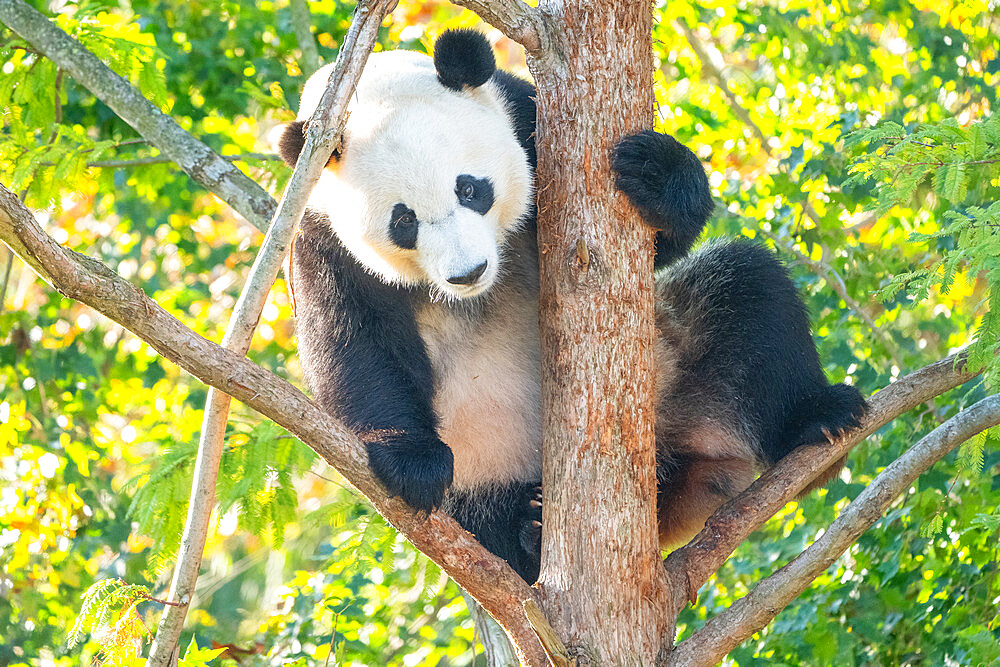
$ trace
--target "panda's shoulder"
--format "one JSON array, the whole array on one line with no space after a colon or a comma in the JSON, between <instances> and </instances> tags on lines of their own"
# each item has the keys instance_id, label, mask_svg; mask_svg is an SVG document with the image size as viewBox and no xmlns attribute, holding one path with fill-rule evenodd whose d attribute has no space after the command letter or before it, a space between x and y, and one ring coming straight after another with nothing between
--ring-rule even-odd
<instances>
[{"instance_id":1,"label":"panda's shoulder","mask_svg":"<svg viewBox=\"0 0 1000 667\"><path fill-rule=\"evenodd\" d=\"M497 96L506 109L514 128L518 141L527 152L532 165L536 165L536 159L534 137L536 118L536 91L534 86L528 81L502 69L497 69L490 80L495 90Z\"/></svg>"},{"instance_id":2,"label":"panda's shoulder","mask_svg":"<svg viewBox=\"0 0 1000 667\"><path fill-rule=\"evenodd\" d=\"M314 209L307 209L300 222L299 233L293 242L292 253L296 282L309 289L315 284L322 284L328 289L336 285L339 289L369 289L374 280L370 278L336 236L327 215Z\"/></svg>"},{"instance_id":3,"label":"panda's shoulder","mask_svg":"<svg viewBox=\"0 0 1000 667\"><path fill-rule=\"evenodd\" d=\"M300 222L299 233L295 238L291 251L294 288L300 292L306 292L320 299L356 304L364 308L377 306L384 309L397 309L409 310L422 293L404 286L387 284L369 272L341 242L333 230L329 218L325 213L307 208Z\"/></svg>"}]
</instances>

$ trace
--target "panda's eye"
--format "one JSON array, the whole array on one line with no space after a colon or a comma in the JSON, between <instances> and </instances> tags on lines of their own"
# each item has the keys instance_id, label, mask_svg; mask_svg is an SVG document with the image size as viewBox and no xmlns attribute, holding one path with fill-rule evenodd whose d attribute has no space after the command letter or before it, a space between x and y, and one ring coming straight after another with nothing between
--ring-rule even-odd
<instances>
[{"instance_id":1,"label":"panda's eye","mask_svg":"<svg viewBox=\"0 0 1000 667\"><path fill-rule=\"evenodd\" d=\"M401 201L394 206L390 216L389 235L392 241L401 248L410 249L415 249L418 232L418 221L414 211Z\"/></svg>"},{"instance_id":2,"label":"panda's eye","mask_svg":"<svg viewBox=\"0 0 1000 667\"><path fill-rule=\"evenodd\" d=\"M494 202L494 190L492 182L487 178L478 178L469 174L463 174L458 176L456 180L455 191L459 205L483 215L490 210Z\"/></svg>"}]
</instances>

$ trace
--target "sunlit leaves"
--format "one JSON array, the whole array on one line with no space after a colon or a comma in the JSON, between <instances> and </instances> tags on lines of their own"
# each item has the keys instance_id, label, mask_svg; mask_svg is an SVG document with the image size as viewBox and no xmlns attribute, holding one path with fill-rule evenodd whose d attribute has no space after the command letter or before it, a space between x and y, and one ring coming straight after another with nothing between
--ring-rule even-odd
<instances>
[{"instance_id":1,"label":"sunlit leaves","mask_svg":"<svg viewBox=\"0 0 1000 667\"><path fill-rule=\"evenodd\" d=\"M866 181L874 184L876 203L873 207L877 215L884 215L894 207L926 205L940 210L940 228L930 233L915 232L910 235L910 242L925 243L937 256L927 267L896 274L880 292L884 300L894 299L903 289L916 300L925 300L935 288L943 294L948 293L958 271L981 278L985 284L979 311L980 320L970 352L970 365L976 370L981 370L989 383L994 386L1000 378L1000 360L996 355L1000 340L1000 253L1000 116L994 114L964 128L953 119L908 128L889 122L854 133L847 143L866 146L865 150L852 166L855 175L850 182ZM930 181L930 189L917 192Z\"/></svg>"},{"instance_id":2,"label":"sunlit leaves","mask_svg":"<svg viewBox=\"0 0 1000 667\"><path fill-rule=\"evenodd\" d=\"M102 647L100 659L112 665L129 665L139 658L142 645L150 634L137 611L138 604L150 598L148 590L144 586L130 585L121 580L105 579L95 583L84 593L82 606L68 638L68 647L73 648L87 633L100 634Z\"/></svg>"},{"instance_id":3,"label":"sunlit leaves","mask_svg":"<svg viewBox=\"0 0 1000 667\"><path fill-rule=\"evenodd\" d=\"M298 501L293 482L309 469L317 458L311 450L272 422L266 421L251 426L240 422L235 423L236 432L228 438L221 462L216 498L220 516L232 510L238 512L240 527L257 536L266 537L277 548L283 543L285 526L296 518ZM160 456L150 472L139 482L127 515L137 521L140 533L153 537L152 565L162 567L164 559L171 559L177 547L187 512L187 503L197 451L197 441L179 445Z\"/></svg>"}]
</instances>

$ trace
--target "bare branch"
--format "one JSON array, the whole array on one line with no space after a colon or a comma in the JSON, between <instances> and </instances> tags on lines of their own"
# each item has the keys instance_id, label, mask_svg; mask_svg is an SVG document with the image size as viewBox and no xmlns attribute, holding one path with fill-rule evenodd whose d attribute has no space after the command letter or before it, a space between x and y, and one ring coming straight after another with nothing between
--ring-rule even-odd
<instances>
[{"instance_id":1,"label":"bare branch","mask_svg":"<svg viewBox=\"0 0 1000 667\"><path fill-rule=\"evenodd\" d=\"M543 651L523 611L523 600L533 599L535 592L501 559L491 554L444 512L417 513L399 498L390 498L370 470L365 449L354 433L311 401L290 383L239 355L195 334L141 291L98 260L65 249L48 236L14 194L0 184L0 238L41 277L66 297L82 301L134 333L165 357L210 386L223 391L281 425L305 442L367 498L381 515L482 604L507 631L518 650L520 660L531 665L546 665Z\"/></svg>"},{"instance_id":2,"label":"bare branch","mask_svg":"<svg viewBox=\"0 0 1000 667\"><path fill-rule=\"evenodd\" d=\"M664 562L675 590L674 599L678 611L687 600L694 601L698 590L744 540L805 488L813 480L867 437L889 422L920 404L975 377L977 373L968 372L964 353L938 361L904 377L875 394L870 400L869 411L859 428L846 433L831 443L800 447L787 455L739 496L726 504L708 519L706 526L689 544L671 553Z\"/></svg>"},{"instance_id":3,"label":"bare branch","mask_svg":"<svg viewBox=\"0 0 1000 667\"><path fill-rule=\"evenodd\" d=\"M311 31L311 17L308 7L307 0L290 0L289 7L291 14L291 20L302 55L300 67L304 75L309 76L320 67L320 60L316 43Z\"/></svg>"},{"instance_id":4,"label":"bare branch","mask_svg":"<svg viewBox=\"0 0 1000 667\"><path fill-rule=\"evenodd\" d=\"M526 4L521 0L452 0L453 4L466 8L478 14L481 18L501 31L506 36L522 45L529 55L539 56L547 46L547 38L544 19L539 10Z\"/></svg>"},{"instance_id":5,"label":"bare branch","mask_svg":"<svg viewBox=\"0 0 1000 667\"><path fill-rule=\"evenodd\" d=\"M175 160L163 155L157 155L130 159L116 160L105 160L88 162L87 166L93 168L107 168L112 169L127 168L172 162ZM220 155L222 159L231 163L241 161L252 160L275 161L281 160L279 155L267 153L247 153L235 155Z\"/></svg>"},{"instance_id":6,"label":"bare branch","mask_svg":"<svg viewBox=\"0 0 1000 667\"><path fill-rule=\"evenodd\" d=\"M22 0L0 0L0 20L77 81L90 90L141 135L182 168L189 176L222 199L255 226L263 231L275 211L275 202L269 194L242 172L184 130L170 117L164 114L123 78L114 72L83 46Z\"/></svg>"},{"instance_id":7,"label":"bare branch","mask_svg":"<svg viewBox=\"0 0 1000 667\"><path fill-rule=\"evenodd\" d=\"M347 105L377 38L379 27L394 0L368 0L359 4L317 110L310 119L306 142L231 317L222 341L224 347L241 355L246 355L271 287L285 258L309 197L341 135L347 116ZM213 388L208 392L186 521L168 598L181 604L165 610L150 650L149 664L153 667L167 667L180 636L188 606L193 595L200 567L212 509L215 503L215 489L230 406L230 396Z\"/></svg>"},{"instance_id":8,"label":"bare branch","mask_svg":"<svg viewBox=\"0 0 1000 667\"><path fill-rule=\"evenodd\" d=\"M927 435L881 472L838 517L824 534L790 563L759 583L750 593L710 620L705 627L677 646L670 655L667 665L714 665L744 640L767 625L780 611L799 595L851 545L858 537L878 520L896 497L907 490L916 478L947 453L976 434L1000 423L1000 395L993 395L962 411Z\"/></svg>"}]
</instances>

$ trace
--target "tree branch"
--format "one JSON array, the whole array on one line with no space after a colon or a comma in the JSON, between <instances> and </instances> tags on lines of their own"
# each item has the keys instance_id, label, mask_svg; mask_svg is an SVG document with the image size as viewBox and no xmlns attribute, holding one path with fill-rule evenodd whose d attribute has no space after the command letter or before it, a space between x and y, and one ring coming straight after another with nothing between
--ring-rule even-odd
<instances>
[{"instance_id":1,"label":"tree branch","mask_svg":"<svg viewBox=\"0 0 1000 667\"><path fill-rule=\"evenodd\" d=\"M549 44L543 15L537 9L526 4L521 0L452 0L453 4L466 8L474 12L484 20L498 29L506 36L522 45L528 54L534 56L540 56Z\"/></svg>"},{"instance_id":2,"label":"tree branch","mask_svg":"<svg viewBox=\"0 0 1000 667\"><path fill-rule=\"evenodd\" d=\"M112 169L127 168L172 162L172 159L164 155L157 155L130 159L116 160L100 160L87 163L87 167L96 168L108 168ZM252 160L277 161L281 159L279 155L267 153L247 153L234 155L220 155L222 159L230 163L240 161Z\"/></svg>"},{"instance_id":3,"label":"tree branch","mask_svg":"<svg viewBox=\"0 0 1000 667\"><path fill-rule=\"evenodd\" d=\"M243 356L247 353L268 294L287 253L310 194L340 138L347 116L347 106L378 36L379 27L394 0L368 0L358 4L351 24L317 110L310 119L304 147L237 302L222 340L222 346ZM181 604L165 610L150 649L149 664L153 667L167 667L180 636L189 603L193 595L200 567L212 509L215 504L215 489L230 407L230 396L211 387L208 392L186 521L168 598Z\"/></svg>"},{"instance_id":4,"label":"tree branch","mask_svg":"<svg viewBox=\"0 0 1000 667\"><path fill-rule=\"evenodd\" d=\"M868 412L859 428L848 432L828 444L804 446L792 451L750 486L744 493L727 503L709 518L704 529L687 545L671 553L664 562L675 590L674 599L677 613L687 600L695 601L698 590L744 540L798 494L822 472L826 470L855 446L884 425L920 404L975 377L978 373L967 371L965 354L961 353L936 362L906 376L878 392L870 399Z\"/></svg>"},{"instance_id":5,"label":"tree branch","mask_svg":"<svg viewBox=\"0 0 1000 667\"><path fill-rule=\"evenodd\" d=\"M290 0L289 5L291 16L291 21L302 55L301 68L303 75L309 76L320 67L320 60L316 43L311 31L311 18L308 6L307 0Z\"/></svg>"},{"instance_id":6,"label":"tree branch","mask_svg":"<svg viewBox=\"0 0 1000 667\"><path fill-rule=\"evenodd\" d=\"M545 664L544 653L522 609L523 600L534 599L534 591L501 559L491 554L444 512L417 513L399 498L390 498L370 470L365 449L354 433L311 401L290 383L239 355L195 334L140 290L97 260L63 248L44 232L28 210L7 188L0 184L0 238L43 279L68 298L79 300L132 331L166 358L209 385L232 396L289 430L315 451L371 502L383 517L481 603L507 631L518 650L520 659L530 665Z\"/></svg>"},{"instance_id":7,"label":"tree branch","mask_svg":"<svg viewBox=\"0 0 1000 667\"><path fill-rule=\"evenodd\" d=\"M241 171L185 131L170 117L164 114L123 78L114 72L83 46L22 0L0 0L0 20L36 49L92 92L140 134L183 169L189 176L222 199L257 228L264 231L275 210L275 203L269 194Z\"/></svg>"},{"instance_id":8,"label":"tree branch","mask_svg":"<svg viewBox=\"0 0 1000 667\"><path fill-rule=\"evenodd\" d=\"M747 638L764 627L786 606L806 589L814 579L835 562L850 545L879 519L895 498L908 489L915 479L951 450L983 430L1000 423L1000 394L984 399L959 413L927 435L881 472L838 517L824 534L790 563L759 583L750 593L713 618L699 631L675 648L667 661L667 665L713 665L719 662L728 652Z\"/></svg>"}]
</instances>

